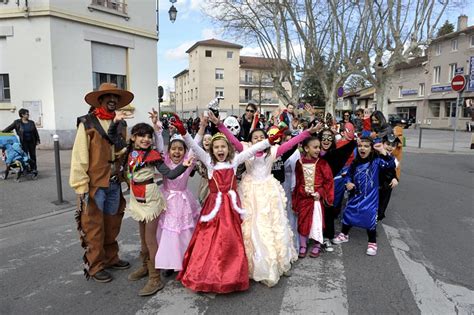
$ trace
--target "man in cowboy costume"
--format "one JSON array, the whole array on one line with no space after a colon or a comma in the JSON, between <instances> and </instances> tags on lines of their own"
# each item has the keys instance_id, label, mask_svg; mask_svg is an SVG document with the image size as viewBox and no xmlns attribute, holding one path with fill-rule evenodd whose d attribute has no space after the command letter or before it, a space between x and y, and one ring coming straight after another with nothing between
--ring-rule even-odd
<instances>
[{"instance_id":1,"label":"man in cowboy costume","mask_svg":"<svg viewBox=\"0 0 474 315\"><path fill-rule=\"evenodd\" d=\"M121 183L123 179L120 175L120 170L123 160L107 135L107 131L115 116L115 111L127 105L133 100L134 96L131 92L119 89L115 84L102 83L97 91L90 92L85 97L85 101L92 107L88 114L77 119L77 132L72 152L70 180L70 185L75 191L78 196L78 208L76 214L76 218L82 246L86 250L83 258L85 266L85 273L87 280L91 277L98 282L108 282L112 280L111 274L105 270L106 268L117 269L128 269L131 265L127 262L119 259L117 237L119 233L126 203L121 190ZM126 125L123 125L121 131L125 138L126 132Z\"/></svg>"}]
</instances>

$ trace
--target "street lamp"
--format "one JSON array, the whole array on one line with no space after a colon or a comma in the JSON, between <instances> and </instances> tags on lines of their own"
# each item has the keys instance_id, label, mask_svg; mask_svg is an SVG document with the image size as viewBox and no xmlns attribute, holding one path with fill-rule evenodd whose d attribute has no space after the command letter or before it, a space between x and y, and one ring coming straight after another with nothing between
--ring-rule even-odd
<instances>
[{"instance_id":1,"label":"street lamp","mask_svg":"<svg viewBox=\"0 0 474 315\"><path fill-rule=\"evenodd\" d=\"M176 0L170 0L170 1L172 4L172 5L168 11L170 20L173 24L175 22L177 15L178 12L176 8L173 4L175 3L178 1Z\"/></svg>"}]
</instances>

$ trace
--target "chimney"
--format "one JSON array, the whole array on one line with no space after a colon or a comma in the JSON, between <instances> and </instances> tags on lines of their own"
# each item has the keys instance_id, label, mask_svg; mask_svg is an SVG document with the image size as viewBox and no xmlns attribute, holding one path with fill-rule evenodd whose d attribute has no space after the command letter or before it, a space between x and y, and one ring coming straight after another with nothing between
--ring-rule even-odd
<instances>
[{"instance_id":1,"label":"chimney","mask_svg":"<svg viewBox=\"0 0 474 315\"><path fill-rule=\"evenodd\" d=\"M460 15L458 18L457 31L461 31L467 28L468 18L468 16L466 15Z\"/></svg>"}]
</instances>

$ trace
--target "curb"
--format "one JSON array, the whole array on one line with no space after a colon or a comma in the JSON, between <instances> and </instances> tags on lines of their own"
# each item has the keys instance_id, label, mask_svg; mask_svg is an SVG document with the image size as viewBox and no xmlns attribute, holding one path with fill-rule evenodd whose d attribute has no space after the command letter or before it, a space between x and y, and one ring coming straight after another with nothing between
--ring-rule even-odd
<instances>
[{"instance_id":1,"label":"curb","mask_svg":"<svg viewBox=\"0 0 474 315\"><path fill-rule=\"evenodd\" d=\"M45 218L65 213L74 211L76 209L76 205L64 209L56 211L54 211L33 217L15 221L10 222L2 224L0 224L0 229L2 229L8 227L25 223L32 222Z\"/></svg>"},{"instance_id":2,"label":"curb","mask_svg":"<svg viewBox=\"0 0 474 315\"><path fill-rule=\"evenodd\" d=\"M435 154L456 155L472 155L474 154L474 150L470 151L472 152L466 151L454 151L454 152L443 150L428 148L421 148L415 147L407 146L403 148L403 152L413 153L426 154Z\"/></svg>"}]
</instances>

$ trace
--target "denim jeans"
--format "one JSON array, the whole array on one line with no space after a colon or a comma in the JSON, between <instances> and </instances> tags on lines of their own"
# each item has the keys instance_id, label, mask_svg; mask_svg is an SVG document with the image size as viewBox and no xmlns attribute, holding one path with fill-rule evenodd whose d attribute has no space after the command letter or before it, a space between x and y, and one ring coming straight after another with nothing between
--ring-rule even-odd
<instances>
[{"instance_id":1,"label":"denim jeans","mask_svg":"<svg viewBox=\"0 0 474 315\"><path fill-rule=\"evenodd\" d=\"M120 190L121 188L120 183L116 183L110 182L108 188L99 188L95 194L94 199L97 206L104 214L111 215L115 215L118 210L120 202Z\"/></svg>"}]
</instances>

